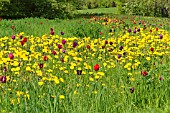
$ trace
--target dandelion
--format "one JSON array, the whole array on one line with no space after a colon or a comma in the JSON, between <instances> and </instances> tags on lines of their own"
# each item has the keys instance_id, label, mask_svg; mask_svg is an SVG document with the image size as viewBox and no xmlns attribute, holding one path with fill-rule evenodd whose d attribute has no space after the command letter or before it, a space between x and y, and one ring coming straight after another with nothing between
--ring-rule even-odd
<instances>
[{"instance_id":1,"label":"dandelion","mask_svg":"<svg viewBox=\"0 0 170 113\"><path fill-rule=\"evenodd\" d=\"M65 96L64 95L60 95L59 97L61 100L65 99Z\"/></svg>"},{"instance_id":2,"label":"dandelion","mask_svg":"<svg viewBox=\"0 0 170 113\"><path fill-rule=\"evenodd\" d=\"M39 84L37 85L41 86L45 83L41 81L37 83Z\"/></svg>"},{"instance_id":3,"label":"dandelion","mask_svg":"<svg viewBox=\"0 0 170 113\"><path fill-rule=\"evenodd\" d=\"M146 57L146 60L150 61L152 59L150 57Z\"/></svg>"}]
</instances>

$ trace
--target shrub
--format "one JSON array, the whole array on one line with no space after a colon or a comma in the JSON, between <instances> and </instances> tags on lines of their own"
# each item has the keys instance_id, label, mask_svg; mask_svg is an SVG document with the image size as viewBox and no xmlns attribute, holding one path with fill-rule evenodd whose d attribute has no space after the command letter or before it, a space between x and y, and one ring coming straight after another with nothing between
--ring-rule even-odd
<instances>
[{"instance_id":1,"label":"shrub","mask_svg":"<svg viewBox=\"0 0 170 113\"><path fill-rule=\"evenodd\" d=\"M8 2L1 2L2 9L1 7L0 12L0 16L6 18L16 18L33 17L38 17L51 18L49 19L56 18L62 18L71 17L72 10L75 8L71 5L71 3L63 1L58 1L60 0L53 2L48 1L50 0L11 0Z\"/></svg>"},{"instance_id":2,"label":"shrub","mask_svg":"<svg viewBox=\"0 0 170 113\"><path fill-rule=\"evenodd\" d=\"M170 3L169 1L157 0L159 1L147 0L124 0L124 2L121 2L121 5L119 5L119 9L120 9L122 14L131 14L136 15L151 16L157 16L168 17L170 14Z\"/></svg>"}]
</instances>

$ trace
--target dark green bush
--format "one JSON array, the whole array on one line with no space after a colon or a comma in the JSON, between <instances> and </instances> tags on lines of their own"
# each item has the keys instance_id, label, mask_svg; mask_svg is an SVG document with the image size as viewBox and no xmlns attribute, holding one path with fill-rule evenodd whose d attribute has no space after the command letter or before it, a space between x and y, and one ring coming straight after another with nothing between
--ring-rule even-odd
<instances>
[{"instance_id":1,"label":"dark green bush","mask_svg":"<svg viewBox=\"0 0 170 113\"><path fill-rule=\"evenodd\" d=\"M5 2L0 1L1 6L0 13L0 17L9 18L16 18L33 17L40 17L53 19L54 18L62 18L71 17L72 11L74 8L71 4L71 3L64 1L56 0L58 1L51 2L48 0L10 0L9 2L5 1Z\"/></svg>"}]
</instances>

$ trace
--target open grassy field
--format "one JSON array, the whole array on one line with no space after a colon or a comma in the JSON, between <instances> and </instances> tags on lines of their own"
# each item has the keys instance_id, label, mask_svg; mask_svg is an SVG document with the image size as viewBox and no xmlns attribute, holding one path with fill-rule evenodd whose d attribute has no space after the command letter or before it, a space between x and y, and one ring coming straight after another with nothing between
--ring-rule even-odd
<instances>
[{"instance_id":1,"label":"open grassy field","mask_svg":"<svg viewBox=\"0 0 170 113\"><path fill-rule=\"evenodd\" d=\"M119 12L117 8L115 7L111 8L97 8L93 9L81 10L77 10L78 13L85 14L96 14L94 13L101 14L119 14Z\"/></svg>"},{"instance_id":2,"label":"open grassy field","mask_svg":"<svg viewBox=\"0 0 170 113\"><path fill-rule=\"evenodd\" d=\"M170 113L170 79L169 75L170 69L170 20L167 18L159 18L132 16L109 14L95 15L83 15L78 18L70 20L60 20L58 19L52 20L36 18L28 18L16 20L10 20L0 19L0 87L1 91L0 96L0 112L5 113L26 113L30 112L35 113L116 113L159 113ZM98 9L96 13L103 13L104 9ZM83 14L85 10L80 13Z\"/></svg>"}]
</instances>

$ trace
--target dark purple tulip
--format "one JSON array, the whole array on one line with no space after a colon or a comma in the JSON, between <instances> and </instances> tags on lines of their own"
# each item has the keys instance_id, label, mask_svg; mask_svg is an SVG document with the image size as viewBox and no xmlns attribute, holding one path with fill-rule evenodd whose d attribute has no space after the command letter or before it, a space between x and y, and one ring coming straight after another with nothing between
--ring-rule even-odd
<instances>
[{"instance_id":1,"label":"dark purple tulip","mask_svg":"<svg viewBox=\"0 0 170 113\"><path fill-rule=\"evenodd\" d=\"M60 58L61 62L64 62L64 58Z\"/></svg>"},{"instance_id":2,"label":"dark purple tulip","mask_svg":"<svg viewBox=\"0 0 170 113\"><path fill-rule=\"evenodd\" d=\"M110 45L114 44L112 43L114 42L110 42Z\"/></svg>"},{"instance_id":3,"label":"dark purple tulip","mask_svg":"<svg viewBox=\"0 0 170 113\"><path fill-rule=\"evenodd\" d=\"M55 55L56 53L55 49L54 51L53 49L52 54Z\"/></svg>"},{"instance_id":4,"label":"dark purple tulip","mask_svg":"<svg viewBox=\"0 0 170 113\"><path fill-rule=\"evenodd\" d=\"M62 48L62 52L65 53L67 51L63 49Z\"/></svg>"},{"instance_id":5,"label":"dark purple tulip","mask_svg":"<svg viewBox=\"0 0 170 113\"><path fill-rule=\"evenodd\" d=\"M134 87L132 87L131 89L130 87L130 92L133 93L134 91Z\"/></svg>"},{"instance_id":6,"label":"dark purple tulip","mask_svg":"<svg viewBox=\"0 0 170 113\"><path fill-rule=\"evenodd\" d=\"M160 36L160 39L164 38L163 37L162 33Z\"/></svg>"},{"instance_id":7,"label":"dark purple tulip","mask_svg":"<svg viewBox=\"0 0 170 113\"><path fill-rule=\"evenodd\" d=\"M66 40L64 38L62 41L63 46L66 42Z\"/></svg>"},{"instance_id":8,"label":"dark purple tulip","mask_svg":"<svg viewBox=\"0 0 170 113\"><path fill-rule=\"evenodd\" d=\"M135 33L136 33L136 29L132 32Z\"/></svg>"},{"instance_id":9,"label":"dark purple tulip","mask_svg":"<svg viewBox=\"0 0 170 113\"><path fill-rule=\"evenodd\" d=\"M121 58L121 54L118 54L118 58Z\"/></svg>"},{"instance_id":10,"label":"dark purple tulip","mask_svg":"<svg viewBox=\"0 0 170 113\"><path fill-rule=\"evenodd\" d=\"M123 54L125 57L126 53L126 52L124 52Z\"/></svg>"},{"instance_id":11,"label":"dark purple tulip","mask_svg":"<svg viewBox=\"0 0 170 113\"><path fill-rule=\"evenodd\" d=\"M58 48L61 49L62 49L62 45L60 44L58 44Z\"/></svg>"},{"instance_id":12,"label":"dark purple tulip","mask_svg":"<svg viewBox=\"0 0 170 113\"><path fill-rule=\"evenodd\" d=\"M51 31L50 34L53 35L54 35L54 31Z\"/></svg>"},{"instance_id":13,"label":"dark purple tulip","mask_svg":"<svg viewBox=\"0 0 170 113\"><path fill-rule=\"evenodd\" d=\"M5 66L3 70L4 70L5 73L7 70L7 68Z\"/></svg>"},{"instance_id":14,"label":"dark purple tulip","mask_svg":"<svg viewBox=\"0 0 170 113\"><path fill-rule=\"evenodd\" d=\"M64 35L64 32L61 32L61 35Z\"/></svg>"},{"instance_id":15,"label":"dark purple tulip","mask_svg":"<svg viewBox=\"0 0 170 113\"><path fill-rule=\"evenodd\" d=\"M14 40L15 39L15 35L13 35L10 37Z\"/></svg>"},{"instance_id":16,"label":"dark purple tulip","mask_svg":"<svg viewBox=\"0 0 170 113\"><path fill-rule=\"evenodd\" d=\"M140 28L138 28L137 31L140 32Z\"/></svg>"},{"instance_id":17,"label":"dark purple tulip","mask_svg":"<svg viewBox=\"0 0 170 113\"><path fill-rule=\"evenodd\" d=\"M24 37L22 35L18 38L22 39Z\"/></svg>"},{"instance_id":18,"label":"dark purple tulip","mask_svg":"<svg viewBox=\"0 0 170 113\"><path fill-rule=\"evenodd\" d=\"M73 47L75 47L79 44L77 42L73 42Z\"/></svg>"},{"instance_id":19,"label":"dark purple tulip","mask_svg":"<svg viewBox=\"0 0 170 113\"><path fill-rule=\"evenodd\" d=\"M129 34L131 31L131 29L128 29Z\"/></svg>"},{"instance_id":20,"label":"dark purple tulip","mask_svg":"<svg viewBox=\"0 0 170 113\"><path fill-rule=\"evenodd\" d=\"M1 75L0 80L2 83L6 83L6 76L2 76Z\"/></svg>"},{"instance_id":21,"label":"dark purple tulip","mask_svg":"<svg viewBox=\"0 0 170 113\"><path fill-rule=\"evenodd\" d=\"M161 82L163 79L163 77L161 75L159 79Z\"/></svg>"},{"instance_id":22,"label":"dark purple tulip","mask_svg":"<svg viewBox=\"0 0 170 113\"><path fill-rule=\"evenodd\" d=\"M123 46L120 46L119 49L122 50L123 48Z\"/></svg>"},{"instance_id":23,"label":"dark purple tulip","mask_svg":"<svg viewBox=\"0 0 170 113\"><path fill-rule=\"evenodd\" d=\"M77 70L77 75L81 75L82 74L82 70Z\"/></svg>"}]
</instances>

